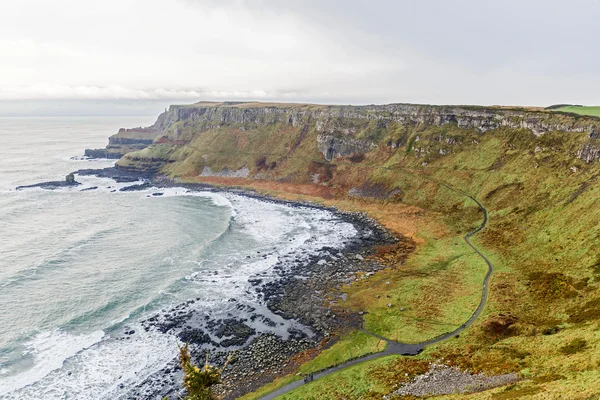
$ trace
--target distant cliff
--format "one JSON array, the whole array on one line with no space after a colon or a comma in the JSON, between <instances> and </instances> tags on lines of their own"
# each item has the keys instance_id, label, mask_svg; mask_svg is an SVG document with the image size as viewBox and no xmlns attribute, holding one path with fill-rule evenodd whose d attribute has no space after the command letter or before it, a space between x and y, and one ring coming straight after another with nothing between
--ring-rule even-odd
<instances>
[{"instance_id":1,"label":"distant cliff","mask_svg":"<svg viewBox=\"0 0 600 400\"><path fill-rule=\"evenodd\" d=\"M162 130L156 127L155 125L145 128L135 128L129 129L121 128L118 133L109 137L109 144L103 149L86 149L84 155L93 158L103 158L118 159L127 153L134 151L141 150L152 144L157 137L161 134Z\"/></svg>"},{"instance_id":2,"label":"distant cliff","mask_svg":"<svg viewBox=\"0 0 600 400\"><path fill-rule=\"evenodd\" d=\"M503 127L515 129L528 129L537 135L552 131L600 133L599 120L574 115L558 114L542 110L519 108L512 108L469 106L438 106L402 104L359 106L334 106L269 103L243 103L231 102L217 103L201 102L187 106L171 106L169 110L161 115L154 126L165 131L174 124L180 121L200 122L203 129L212 129L231 124L245 125L250 126L281 122L286 122L295 127L310 117L318 130L324 133L350 135L357 132L351 126L345 127L344 121L369 121L376 120L386 123L398 123L408 125L420 124L438 126L455 122L459 128L476 129L482 132Z\"/></svg>"},{"instance_id":3,"label":"distant cliff","mask_svg":"<svg viewBox=\"0 0 600 400\"><path fill-rule=\"evenodd\" d=\"M271 103L201 102L190 105L174 105L160 115L152 126L145 128L123 129L109 139L109 145L103 150L86 150L86 155L93 157L121 158L116 165L121 169L143 172L159 172L172 176L228 176L308 183L332 184L347 187L354 185L339 173L356 174L368 165L384 165L402 157L412 159L412 164L424 166L448 155L475 150L480 140L510 138L511 146L530 152L539 152L559 148L568 157L590 163L600 159L600 119L538 109L470 106L438 106L403 104L356 106L341 106ZM360 178L375 181L373 176Z\"/></svg>"}]
</instances>

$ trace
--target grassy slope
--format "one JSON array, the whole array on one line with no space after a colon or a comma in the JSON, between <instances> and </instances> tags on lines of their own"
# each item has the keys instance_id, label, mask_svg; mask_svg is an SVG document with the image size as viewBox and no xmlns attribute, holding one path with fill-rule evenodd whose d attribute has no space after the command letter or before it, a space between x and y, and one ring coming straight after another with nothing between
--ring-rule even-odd
<instances>
[{"instance_id":1,"label":"grassy slope","mask_svg":"<svg viewBox=\"0 0 600 400\"><path fill-rule=\"evenodd\" d=\"M584 115L600 117L600 106L565 106L557 109L554 111L559 111L563 112L574 113Z\"/></svg>"},{"instance_id":2,"label":"grassy slope","mask_svg":"<svg viewBox=\"0 0 600 400\"><path fill-rule=\"evenodd\" d=\"M452 201L446 193L428 183L432 179L446 182L474 194L484 202L490 211L490 225L476 240L493 258L498 268L493 279L489 304L485 313L473 329L461 337L428 350L423 357L433 360L443 356L445 361L472 370L490 373L519 372L526 380L516 386L466 396L476 398L586 398L599 394L600 334L599 280L600 276L598 242L600 219L598 212L600 190L595 184L599 167L582 163L567 153L583 135L554 134L536 138L524 132L518 136L511 132L494 132L481 136L475 150L470 149L433 160L424 168L409 157L402 156L389 162L398 165L398 170L384 175L387 182L396 182L407 191L405 201L424 206L427 200L436 211L448 210L447 226L459 225L448 206ZM382 393L393 388L392 382L374 384L370 371L379 364L372 362L354 368L352 379L345 381L340 374L313 384L310 390L302 390L288 398L311 398L311 393L321 393L320 398L336 398L341 393L348 398L361 398L367 386ZM375 293L419 300L431 290L427 285L413 284L405 278L392 279L393 285L380 285L390 271L385 271L370 279ZM393 331L393 325L386 322L396 319L397 307L387 311L375 301L368 304L367 310L382 311L387 318L366 319L373 329ZM495 331L492 322L509 316L517 322L505 330ZM584 339L587 344L573 354L566 354L565 347L579 339ZM420 259L432 245L430 241L410 262L427 269ZM352 294L371 290L370 282L362 282L351 289ZM407 331L406 319L398 321L395 332L400 335ZM437 274L439 284L445 284L444 274ZM328 382L339 382L332 393ZM445 299L442 295L440 304L442 310ZM447 252L446 260L453 257Z\"/></svg>"},{"instance_id":3,"label":"grassy slope","mask_svg":"<svg viewBox=\"0 0 600 400\"><path fill-rule=\"evenodd\" d=\"M306 385L278 398L289 400L310 399L342 399L346 398L365 399L381 399L382 395L389 392L388 382L394 381L396 385L407 381L415 375L426 371L428 363L420 358L414 359L407 359L397 356L389 356L368 363L369 368L365 368L365 364L360 364Z\"/></svg>"},{"instance_id":4,"label":"grassy slope","mask_svg":"<svg viewBox=\"0 0 600 400\"><path fill-rule=\"evenodd\" d=\"M567 398L584 398L598 392L600 353L598 332L600 317L600 250L598 246L600 189L595 183L600 170L597 164L587 165L573 157L573 153L587 138L585 134L554 133L536 137L528 131L498 130L481 134L449 125L442 127L404 127L391 125L383 132L364 132L385 143L387 139L405 138L406 145L395 151L384 146L370 153L359 163L340 158L329 166L332 178L318 189L328 188L335 194L366 181L401 190L401 200L425 212L417 217L419 224L406 229L392 218L405 207L395 202L361 202L357 200L325 200L329 204L369 211L383 223L402 233L412 233L419 243L416 254L404 265L396 265L389 259L390 268L343 289L348 295L348 300L340 306L366 311L365 323L369 329L399 340L421 341L448 330L467 318L476 302L485 265L470 253L461 240L462 235L477 225L480 215L473 203L436 183L443 182L477 196L490 211L490 225L475 240L495 262L497 269L492 281L488 306L475 326L459 338L428 349L418 359L433 360L443 357L446 362L468 369L490 373L520 372L526 380L507 391L497 389L471 397L515 398L519 396L554 397L560 390ZM216 170L226 167L233 170L246 166L271 178L306 184L323 160L314 143L316 132L311 128L297 147L300 130L274 125L249 131L226 129L209 131L195 137L190 145L168 153L174 162L166 167L166 172L191 179L206 165ZM411 362L385 359L362 364L311 385L292 398L311 398L312 393L320 393L319 398L365 398L366 393L388 393L415 365ZM258 171L254 164L260 154L266 154L268 162L276 162L276 168ZM339 347L317 359L316 364L330 356L339 361L351 354ZM572 355L561 349L577 339L585 340L585 345ZM459 144L449 145L440 137L457 139ZM373 372L385 371L374 378ZM450 153L441 156L440 149Z\"/></svg>"},{"instance_id":5,"label":"grassy slope","mask_svg":"<svg viewBox=\"0 0 600 400\"><path fill-rule=\"evenodd\" d=\"M400 268L390 269L377 274L372 278L361 281L344 289L348 294L347 301L339 305L367 312L365 319L365 328L375 333L394 340L409 343L417 343L426 338L432 338L457 328L468 319L479 301L479 289L487 268L461 239L454 235L436 240L426 231L420 231L427 243L420 247L416 255Z\"/></svg>"},{"instance_id":6,"label":"grassy slope","mask_svg":"<svg viewBox=\"0 0 600 400\"><path fill-rule=\"evenodd\" d=\"M583 165L566 154L578 136L557 134L539 138L516 138L510 134L495 133L480 142L475 159L472 152L462 152L432 163L423 173L465 189L479 197L490 210L490 227L477 239L480 244L495 255L499 268L493 281L488 315L513 315L517 322L507 331L497 335L489 331L485 316L465 340L440 346L440 354L454 354L459 365L492 373L513 370L532 377L533 381L522 383L535 388L536 396L555 396L557 390L572 390L570 382L585 381L587 395L594 393L600 358L596 331L599 314L591 312L574 324L572 316L580 314L586 303L598 298L597 277L591 267L597 262L598 251L593 248L598 239L597 189L589 188L571 202L574 196L597 172L597 167ZM587 340L588 348L575 355L563 355L559 349L577 337ZM578 388L570 398L585 397ZM552 332L558 326L558 333L545 335L543 331ZM548 382L534 383L546 375ZM576 172L570 169L574 166L578 168Z\"/></svg>"}]
</instances>

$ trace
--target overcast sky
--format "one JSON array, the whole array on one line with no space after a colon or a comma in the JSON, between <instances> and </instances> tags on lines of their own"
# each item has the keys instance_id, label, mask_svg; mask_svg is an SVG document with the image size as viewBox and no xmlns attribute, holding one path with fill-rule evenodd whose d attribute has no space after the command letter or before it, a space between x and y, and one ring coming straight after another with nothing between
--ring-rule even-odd
<instances>
[{"instance_id":1,"label":"overcast sky","mask_svg":"<svg viewBox=\"0 0 600 400\"><path fill-rule=\"evenodd\" d=\"M555 103L600 104L600 1L596 0L434 0L101 0L22 0L0 2L0 114L35 109L70 107L84 114L89 107L105 110L160 108L169 103L205 100L244 99L353 104L404 102L444 104L498 104L547 105Z\"/></svg>"}]
</instances>

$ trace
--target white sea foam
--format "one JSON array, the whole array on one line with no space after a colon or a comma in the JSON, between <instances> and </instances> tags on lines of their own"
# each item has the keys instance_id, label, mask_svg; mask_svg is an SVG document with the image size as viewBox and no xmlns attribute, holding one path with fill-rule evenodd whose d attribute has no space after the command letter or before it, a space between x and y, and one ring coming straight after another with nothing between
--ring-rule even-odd
<instances>
[{"instance_id":1,"label":"white sea foam","mask_svg":"<svg viewBox=\"0 0 600 400\"><path fill-rule=\"evenodd\" d=\"M24 356L33 356L35 367L30 370L3 379L0 383L0 396L24 387L33 383L45 377L53 371L60 369L65 361L82 350L87 348L100 341L104 335L104 331L98 331L88 334L74 335L58 330L54 330L40 333L27 343Z\"/></svg>"},{"instance_id":2,"label":"white sea foam","mask_svg":"<svg viewBox=\"0 0 600 400\"><path fill-rule=\"evenodd\" d=\"M260 253L252 255L250 259L240 259L238 254L231 255L231 263L215 265L202 261L198 263L203 269L192 274L187 279L195 279L202 288L204 305L218 307L223 305L221 299L231 297L252 299L255 295L252 290L249 295L247 290L250 285L248 281L249 277L259 275L264 278L268 277L274 266L281 262L303 260L318 253L323 246L341 249L345 242L356 235L356 231L352 224L340 221L329 211L303 207L292 207L285 204L271 203L233 194L223 193L231 202L236 212L235 220L236 226L256 241Z\"/></svg>"},{"instance_id":3,"label":"white sea foam","mask_svg":"<svg viewBox=\"0 0 600 400\"><path fill-rule=\"evenodd\" d=\"M294 207L284 204L266 202L247 197L229 194L225 194L231 201L237 213L235 220L242 225L243 229L258 241L264 241L279 245L285 237L292 246L295 244L304 246L303 250L312 251L327 246L334 248L341 248L346 240L356 235L356 231L352 224L338 220L330 211L304 207Z\"/></svg>"},{"instance_id":4,"label":"white sea foam","mask_svg":"<svg viewBox=\"0 0 600 400\"><path fill-rule=\"evenodd\" d=\"M251 198L229 194L228 196L232 202L233 206L236 211L235 221L242 226L246 232L259 242L265 242L277 244L285 235L289 234L296 229L307 229L309 226L302 216L295 214L290 207L281 204L264 202Z\"/></svg>"},{"instance_id":5,"label":"white sea foam","mask_svg":"<svg viewBox=\"0 0 600 400\"><path fill-rule=\"evenodd\" d=\"M30 385L12 392L1 399L35 400L43 398L44 400L67 399L90 400L116 398L121 391L120 385L129 386L141 381L150 374L163 367L173 358L177 348L173 337L152 332L148 333L140 329L129 339L116 340L112 339L105 340L81 352L68 360L63 368L56 370Z\"/></svg>"},{"instance_id":6,"label":"white sea foam","mask_svg":"<svg viewBox=\"0 0 600 400\"><path fill-rule=\"evenodd\" d=\"M162 197L189 196L203 197L210 199L212 203L216 206L230 207L233 211L233 206L230 200L224 194L212 192L202 191L192 191L185 188L179 187L173 187L169 188L153 188L149 189L150 192L157 193L162 193Z\"/></svg>"}]
</instances>

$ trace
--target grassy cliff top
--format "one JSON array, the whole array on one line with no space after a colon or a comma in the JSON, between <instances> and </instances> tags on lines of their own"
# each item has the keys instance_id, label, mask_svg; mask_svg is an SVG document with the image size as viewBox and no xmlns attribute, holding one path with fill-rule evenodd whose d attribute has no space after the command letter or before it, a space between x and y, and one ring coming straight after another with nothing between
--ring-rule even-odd
<instances>
[{"instance_id":1,"label":"grassy cliff top","mask_svg":"<svg viewBox=\"0 0 600 400\"><path fill-rule=\"evenodd\" d=\"M199 101L199 102L187 105L177 105L174 107L206 108L208 107L221 108L240 108L244 109L259 108L304 109L325 109L346 107L357 108L365 108L399 106L406 106L418 108L430 108L434 109L453 108L459 108L469 110L492 110L515 111L542 112L548 112L542 107L529 106L477 105L443 105L425 104L405 103L371 104L354 105L330 104L300 103L271 102L249 101L225 101L221 102L213 101Z\"/></svg>"},{"instance_id":2,"label":"grassy cliff top","mask_svg":"<svg viewBox=\"0 0 600 400\"><path fill-rule=\"evenodd\" d=\"M311 111L346 110L374 112L397 112L424 113L434 113L438 111L442 113L475 113L508 115L513 114L527 114L531 116L563 115L582 121L589 120L590 123L596 123L600 115L600 107L592 107L570 106L561 108L551 107L546 108L533 106L479 105L440 105L401 103L354 105L346 105L274 102L246 101L202 101L187 105L173 105L171 109L185 108L189 109L212 108L259 109L275 109L295 111Z\"/></svg>"},{"instance_id":3,"label":"grassy cliff top","mask_svg":"<svg viewBox=\"0 0 600 400\"><path fill-rule=\"evenodd\" d=\"M555 111L570 113L573 113L581 115L589 116L600 117L600 106L590 106L568 105L570 106L565 106L555 109Z\"/></svg>"}]
</instances>

